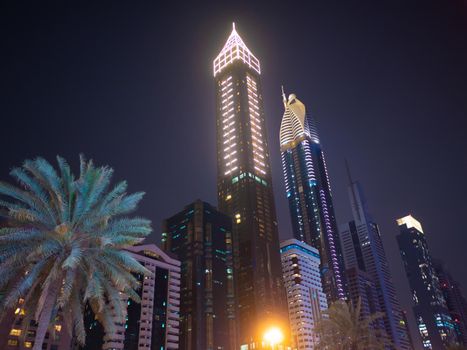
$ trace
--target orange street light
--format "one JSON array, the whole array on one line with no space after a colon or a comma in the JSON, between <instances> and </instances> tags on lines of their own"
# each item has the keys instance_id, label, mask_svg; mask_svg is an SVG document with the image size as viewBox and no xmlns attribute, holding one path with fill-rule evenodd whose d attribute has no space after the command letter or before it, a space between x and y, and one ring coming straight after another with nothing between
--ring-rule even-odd
<instances>
[{"instance_id":1,"label":"orange street light","mask_svg":"<svg viewBox=\"0 0 467 350\"><path fill-rule=\"evenodd\" d=\"M275 347L275 345L279 344L283 341L284 337L283 333L280 328L276 327L270 327L264 334L263 339L266 343L270 345L273 350Z\"/></svg>"}]
</instances>

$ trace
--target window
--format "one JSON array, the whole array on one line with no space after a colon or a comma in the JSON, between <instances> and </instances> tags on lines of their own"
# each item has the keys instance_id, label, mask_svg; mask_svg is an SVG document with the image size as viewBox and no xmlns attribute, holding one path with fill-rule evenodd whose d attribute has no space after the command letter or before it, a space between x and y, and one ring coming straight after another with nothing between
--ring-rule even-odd
<instances>
[{"instance_id":1,"label":"window","mask_svg":"<svg viewBox=\"0 0 467 350\"><path fill-rule=\"evenodd\" d=\"M19 329L13 329L15 328L11 329L10 334L11 335L16 336L20 336L21 334L21 330Z\"/></svg>"}]
</instances>

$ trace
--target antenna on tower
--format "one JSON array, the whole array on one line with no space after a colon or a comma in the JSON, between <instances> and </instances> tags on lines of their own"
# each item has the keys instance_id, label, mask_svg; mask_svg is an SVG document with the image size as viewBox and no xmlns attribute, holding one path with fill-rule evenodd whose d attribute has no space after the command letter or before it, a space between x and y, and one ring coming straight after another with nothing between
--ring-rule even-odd
<instances>
[{"instance_id":1,"label":"antenna on tower","mask_svg":"<svg viewBox=\"0 0 467 350\"><path fill-rule=\"evenodd\" d=\"M232 22L232 25L233 31L236 31L235 24L235 22Z\"/></svg>"},{"instance_id":2,"label":"antenna on tower","mask_svg":"<svg viewBox=\"0 0 467 350\"><path fill-rule=\"evenodd\" d=\"M283 101L283 102L285 106L287 101L286 96L284 90L284 88L282 84L281 86Z\"/></svg>"}]
</instances>

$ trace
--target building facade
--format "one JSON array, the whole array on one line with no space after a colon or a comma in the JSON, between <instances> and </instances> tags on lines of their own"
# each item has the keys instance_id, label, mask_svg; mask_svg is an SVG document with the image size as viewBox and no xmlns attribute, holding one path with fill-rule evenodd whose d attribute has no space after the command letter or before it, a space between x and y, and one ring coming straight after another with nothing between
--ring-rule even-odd
<instances>
[{"instance_id":1,"label":"building facade","mask_svg":"<svg viewBox=\"0 0 467 350\"><path fill-rule=\"evenodd\" d=\"M141 287L138 292L142 303L137 303L132 300L127 300L126 320L124 324L116 323L115 334L105 334L102 325L95 319L91 310L87 308L85 312L86 344L81 350L94 350L98 349L109 350L164 350L179 349L179 326L181 265L179 261L171 257L154 244L145 244L131 247L127 249L135 259L152 272L152 276L137 276L141 283ZM67 347L58 350L68 350L71 348Z\"/></svg>"},{"instance_id":2,"label":"building facade","mask_svg":"<svg viewBox=\"0 0 467 350\"><path fill-rule=\"evenodd\" d=\"M228 214L233 220L234 261L236 294L236 313L238 328L238 344L245 349L257 349L261 341L262 328L276 320L286 318L285 294L282 283L277 222L273 191L260 75L261 73L260 62L247 47L237 32L234 26L229 38L213 63L213 67L216 95L217 155L218 209Z\"/></svg>"},{"instance_id":3,"label":"building facade","mask_svg":"<svg viewBox=\"0 0 467 350\"><path fill-rule=\"evenodd\" d=\"M288 100L283 92L283 100L285 109L280 130L280 146L286 191L286 195L288 199L294 237L318 249L321 257L321 273L323 281L323 286L329 302L346 298L344 267L338 232L332 200L330 184L323 152L314 120L307 115L305 105L293 94L289 95Z\"/></svg>"},{"instance_id":4,"label":"building facade","mask_svg":"<svg viewBox=\"0 0 467 350\"><path fill-rule=\"evenodd\" d=\"M165 251L175 254L181 262L181 273L180 338L179 342L181 350L211 350L234 349L236 332L235 323L232 247L232 221L230 217L218 211L212 206L207 203L197 200L175 215L165 220L163 224L162 244Z\"/></svg>"},{"instance_id":5,"label":"building facade","mask_svg":"<svg viewBox=\"0 0 467 350\"><path fill-rule=\"evenodd\" d=\"M283 277L287 295L289 317L293 349L302 350L309 350L314 348L318 340L313 330L315 324L320 317L323 310L327 309L327 302L325 293L323 293L320 270L320 258L318 250L296 239L289 239L281 243L280 247Z\"/></svg>"},{"instance_id":6,"label":"building facade","mask_svg":"<svg viewBox=\"0 0 467 350\"><path fill-rule=\"evenodd\" d=\"M411 291L414 305L413 310L424 348L437 350L446 348L446 346L455 342L454 326L441 289L438 278L435 272L423 229L421 223L409 214L408 216L396 220L400 230L397 240Z\"/></svg>"},{"instance_id":7,"label":"building facade","mask_svg":"<svg viewBox=\"0 0 467 350\"><path fill-rule=\"evenodd\" d=\"M362 270L356 267L354 267L346 270L346 274L348 289L349 300L355 307L360 301L360 317L367 318L370 316L382 312L379 304L376 284L369 274ZM391 343L388 339L383 320L381 318L376 320L370 325L373 336L379 339L388 345L387 349Z\"/></svg>"},{"instance_id":8,"label":"building facade","mask_svg":"<svg viewBox=\"0 0 467 350\"><path fill-rule=\"evenodd\" d=\"M23 301L20 299L16 309L10 312L1 319L0 326L0 349L5 350L28 350L34 347L34 340L36 335L37 325L38 324L31 320L28 327L24 323L27 315L26 314L27 311L22 308ZM70 349L72 341L70 336L64 328L64 323L60 314L55 323L50 328L45 337L42 348L44 350L66 350Z\"/></svg>"},{"instance_id":9,"label":"building facade","mask_svg":"<svg viewBox=\"0 0 467 350\"><path fill-rule=\"evenodd\" d=\"M386 333L392 343L402 350L408 350L412 348L408 331L408 326L403 317L403 313L397 296L383 245L380 231L378 226L373 220L369 213L363 191L360 185L357 181L353 181L349 173L349 182L348 192L353 216L353 220L345 224L340 227L340 236L342 244L345 265L347 269L358 269L367 273L374 283L380 311L384 313L383 319Z\"/></svg>"},{"instance_id":10,"label":"building facade","mask_svg":"<svg viewBox=\"0 0 467 350\"><path fill-rule=\"evenodd\" d=\"M457 339L457 343L467 345L467 302L458 283L447 270L441 261L434 261L434 266L436 274L439 280L441 290L446 301L446 304L451 316L456 334Z\"/></svg>"}]
</instances>

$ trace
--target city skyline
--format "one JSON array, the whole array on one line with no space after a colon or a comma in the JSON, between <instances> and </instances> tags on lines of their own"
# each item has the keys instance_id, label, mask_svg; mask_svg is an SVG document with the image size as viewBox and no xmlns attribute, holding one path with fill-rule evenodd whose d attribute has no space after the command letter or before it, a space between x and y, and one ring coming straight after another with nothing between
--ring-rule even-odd
<instances>
[{"instance_id":1,"label":"city skyline","mask_svg":"<svg viewBox=\"0 0 467 350\"><path fill-rule=\"evenodd\" d=\"M318 74L320 68L329 73L329 68L323 68L323 58L328 56L321 54L315 54L316 63L311 59L307 60L312 63L308 74L312 74L316 85L303 83L298 77L296 72L287 77L290 81L284 79L285 74L278 72L273 72L272 67L279 67L278 60L285 58L281 56L270 61L270 66L265 68L270 76L267 81L265 95L269 136L271 144L273 176L279 215L279 225L282 238L287 238L291 236L287 217L288 213L284 208L284 202L281 190L281 174L276 171L280 166L274 150L274 131L281 114L280 107L272 101L277 99L279 85L273 82L278 80L296 91L305 86L302 95L305 101L311 100L311 109L319 112L315 114L320 118L320 129L327 151L330 171L337 211L337 220L339 224L343 222L349 217L346 213L346 195L338 189L346 186L341 180L344 167L342 153L353 152L350 156L346 154L361 179L367 184L369 197L372 208L376 205L375 212L377 220L383 224L384 240L394 247L394 238L397 231L393 221L395 217L408 211L412 212L422 219L433 234L428 238L436 243L429 243L436 249L434 255L447 261L455 277L460 279L465 289L465 279L460 270L462 255L458 254L447 255L448 250L456 252L462 241L459 230L454 230L454 219L457 213L461 213L465 204L461 201L464 185L460 180L465 172L465 161L460 150L463 144L460 131L464 129L458 127L458 122L453 116L460 115L465 110L463 105L457 97L441 91L443 86L429 85L443 97L445 103L435 103L426 99L422 100L427 106L408 103L403 94L398 95L391 91L392 95L400 97L405 107L409 107L406 111L410 118L398 116L391 113L381 113L387 117L380 117L377 112L373 116L371 112L378 111L373 104L361 103L367 99L360 98L360 106L348 104L349 100L344 98L351 116L356 117L358 113L363 110L363 114L368 116L368 119L347 118L345 113L338 117L337 109L333 108L329 93L332 84L327 85L323 75ZM208 106L212 88L206 82L209 78L208 69L199 69L207 63L202 63L199 54L195 60L194 72L189 72L195 76L206 76L205 81L200 83L205 88L206 101L202 103L194 103L191 99L186 105L193 107L189 116L195 120L196 124L181 116L186 127L195 126L194 130L200 132L202 127L207 127L209 133L201 133L202 137L182 139L182 144L198 144L193 148L187 148L183 153L177 147L176 157L178 161L171 160L161 153L164 148L160 147L167 141L158 141L156 135L161 135L154 129L155 135L143 136L139 141L134 138L142 126L146 130L155 121L148 117L160 108L151 103L150 112L140 105L155 97L158 104L163 102L170 106L175 103L172 99L176 98L174 86L166 90L156 89L142 78L142 72L137 73L135 77L128 72L119 78L115 78L116 84L115 90L109 89L107 97L101 89L112 81L108 75L114 68L106 66L103 60L105 54L101 51L97 50L98 61L91 63L92 54L84 53L86 59L82 66L71 59L71 66L82 67L85 78L87 73L86 67L106 67L96 77L98 84L88 92L84 92L90 84L84 80L76 79L75 84L65 88L62 95L57 94L55 84L49 83L48 89L34 89L41 82L45 82L45 77L37 74L30 87L26 88L18 83L9 84L14 88L6 93L5 103L7 113L18 117L13 121L8 121L12 133L5 134L2 140L3 149L8 149L15 135L19 135L21 130L26 133L27 139L24 143L27 147L20 145L11 153L5 156L2 173L4 178L9 167L27 157L42 154L49 158L57 153L65 155L70 159L82 150L89 156L111 164L116 164L123 177L132 177L131 173L138 173L138 176L133 175L132 186L149 191L149 201L142 207L142 212L153 219L156 232L160 221L160 217L165 216L178 205L186 199L187 202L199 197L214 202L215 190L212 186L215 166L211 157L215 157L213 150L213 135L207 135L213 131L213 113L204 113L204 111L214 111L213 104ZM427 120L424 114L431 115L431 120L435 120L434 114L430 111L428 106L437 107L432 109L439 112L441 106L446 107L442 113L447 115L442 118L447 125L451 135L449 139L460 149L450 148L448 152L444 152L441 164L433 165L431 156L421 156L422 148L426 148L432 153L437 154L436 147L417 134L426 135L433 140L446 143L448 139L446 135L436 135L437 129L430 126L418 123L423 120ZM258 31L252 30L254 22L249 18L242 19L238 11L231 15L239 22L244 32L248 34L248 41L253 43L252 47L259 51L258 56L264 56L264 52L279 45L274 42L286 42L283 38L293 39L293 35L273 36L274 45L261 40L272 36L263 34L277 32L270 29L272 20L267 24L263 23L258 27ZM31 131L24 130L22 123L26 121L33 127L29 130L44 131L40 128L34 128L37 122L25 114L28 110L31 117L36 113L43 118L50 117L54 123L59 123L54 132L46 133L46 135L55 136L55 142L45 143L37 142L36 137ZM213 43L219 38L221 43L228 30L231 20L224 18L221 22L219 18L216 28L225 28L225 30L218 29L219 33L213 33L202 27L196 27L192 38L199 36ZM191 175L186 180L190 185L179 182L178 194L171 198L165 194L164 189L159 186L150 185L149 180L159 179L160 183L171 183L173 178L178 179L178 173ZM427 168L435 166L436 172L450 175L450 180L444 185L442 190L429 186L436 182L436 178L429 174L424 174L425 179L419 180L419 169ZM385 136L385 128L393 124L406 126L397 128L398 133L394 134L397 141L393 146L393 156L381 159L389 154L381 144L388 140ZM345 144L351 139L345 135L350 123L347 119L352 119L351 122L366 121L361 128L366 132L374 135L367 138L352 137L352 142ZM41 64L45 68L44 72L48 72L48 62L45 57L51 58L51 62L60 61L69 54L65 51L54 51L50 54L44 49L39 49L39 57L43 57ZM133 84L141 78L144 83L137 91L147 91L137 98L121 87L126 80ZM28 88L34 90L38 95L30 99L26 98L22 107L15 98L8 100L9 96L15 96L15 87L27 97ZM140 171L136 162L146 162L158 157L160 168L152 169L150 165L146 174ZM124 133L112 130L116 135L101 133L106 122L112 122L123 127ZM163 121L162 116L156 119L170 131L177 131L186 136L187 131L178 128L180 121L176 125L169 121ZM97 125L97 133L87 130L79 124L89 124L96 112L103 117L93 120ZM67 115L70 115L71 125L75 126L82 133L79 137L66 133L66 126L69 122ZM45 103L51 99L46 95L52 92L63 97L61 102L57 100L53 108ZM70 70L63 73L58 73L56 77L57 82L66 81L71 77L77 77ZM135 58L121 57L117 55L112 62L118 66L132 61ZM126 105L111 98L121 94L128 95L132 101ZM197 170L192 173L186 171L195 160L200 162L202 170ZM349 91L350 85L345 85L336 91L336 100L346 94L342 91ZM348 72L339 78L349 84L353 75L341 67L340 72ZM455 80L443 80L436 73L432 82L439 78L441 83L451 82L463 88L462 83ZM419 97L428 96L434 92L422 90L412 92ZM399 267L392 248L391 269ZM188 69L175 61L172 65L186 74ZM406 24L401 24L402 28L412 28L412 35L421 35L421 31L416 30ZM117 111L116 107L110 108L110 112L107 116L105 107L114 105L124 107L121 111ZM68 102L72 105L79 104L76 112L70 110L64 105ZM122 114L127 113L135 118L137 123L122 118ZM119 143L118 137L127 136L133 145L128 142ZM319 44L320 35L315 34L310 40L315 44ZM211 46L205 56L211 56L217 49L213 48L214 44L209 44ZM7 74L7 82L17 74L25 74L14 71ZM394 189L397 183L398 192L388 196L389 191L382 188ZM356 128L350 127L349 134L361 136ZM360 85L356 90L356 95L368 92ZM28 41L30 45L38 42L40 36L34 37ZM451 18L452 14L446 8L443 19ZM166 171L167 175L160 174L160 169L170 168L176 171ZM78 38L85 37L91 33L73 33ZM70 96L75 88L79 93L76 100ZM89 107L85 108L78 103L86 104L85 97L90 99ZM164 199L164 204L158 204L159 191ZM435 56L443 63L449 60L444 56ZM108 28L96 28L105 36ZM404 168L402 176L392 169ZM148 118L142 120L137 116L139 111ZM153 70L150 75L151 79L158 80L157 76ZM179 38L183 34L179 32L168 37ZM55 47L51 40L45 47L50 49ZM15 48L17 53L23 50L10 43L10 47ZM454 43L446 42L446 47L453 49ZM24 67L24 63L19 59L16 67ZM82 120L78 118L72 119L75 112L77 116L83 114ZM445 206L441 207L438 203L448 203L450 211ZM431 9L429 5L424 9L432 16ZM331 81L340 81L336 77L330 74ZM110 48L119 53L121 49L116 46ZM49 30L39 26L39 33ZM433 197L440 198L438 202L430 201ZM121 118L113 120L112 114L115 114ZM394 118L391 124L386 124L390 117ZM16 33L17 38L22 38L23 33ZM171 107L167 110L172 112L178 110ZM396 26L391 26L392 31L400 28ZM373 172L368 170L376 167L378 171ZM144 67L150 66L149 61L144 63ZM143 23L148 26L151 22L147 20ZM356 66L354 61L350 63L352 68ZM425 62L426 65L421 67L427 68L431 65ZM441 45L436 39L432 38L436 44ZM102 101L98 100L95 95L102 97ZM135 44L135 46L142 45L144 41ZM187 47L192 47L193 43L187 43ZM452 101L454 105L447 105L448 101ZM182 91L187 88L178 85ZM372 124L372 118L379 118ZM410 52L414 57L418 57L414 52ZM332 60L329 65L337 65ZM418 86L413 81L409 81L414 86ZM425 22L420 18L418 24ZM58 24L67 28L63 22ZM391 107L390 112L398 110ZM366 149L374 147L373 152ZM437 215L439 210L446 211ZM447 28L445 33L452 33ZM366 47L360 43L359 48ZM427 49L422 42L421 47ZM11 68L12 62L6 66ZM137 128L138 120L141 125ZM90 142L83 143L82 139ZM373 154L380 152L377 157ZM27 72L31 68L25 67ZM419 114L415 111L420 108ZM133 127L124 127L131 124ZM415 138L409 141L410 136ZM398 289L401 284L398 280ZM24 47L29 48L25 42ZM197 41L195 45L201 45ZM379 159L375 165L373 162ZM368 82L367 76L364 81ZM78 44L85 45L79 41ZM59 38L54 38L59 42Z\"/></svg>"}]
</instances>

